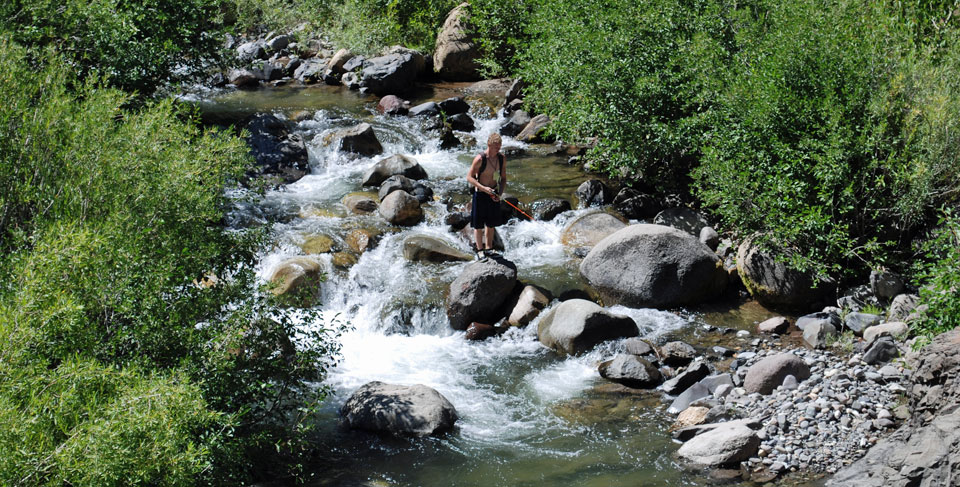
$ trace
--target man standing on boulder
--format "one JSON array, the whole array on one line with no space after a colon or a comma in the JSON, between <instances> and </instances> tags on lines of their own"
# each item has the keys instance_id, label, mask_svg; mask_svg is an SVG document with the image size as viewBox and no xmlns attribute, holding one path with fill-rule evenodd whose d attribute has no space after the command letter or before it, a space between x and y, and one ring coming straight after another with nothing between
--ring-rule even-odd
<instances>
[{"instance_id":1,"label":"man standing on boulder","mask_svg":"<svg viewBox=\"0 0 960 487\"><path fill-rule=\"evenodd\" d=\"M493 132L488 139L487 149L474 158L467 174L467 181L473 188L471 219L471 226L474 230L474 234L478 258L483 258L493 253L495 227L500 224L500 207L499 202L505 188L507 181L504 155L499 152L503 142L499 134Z\"/></svg>"}]
</instances>

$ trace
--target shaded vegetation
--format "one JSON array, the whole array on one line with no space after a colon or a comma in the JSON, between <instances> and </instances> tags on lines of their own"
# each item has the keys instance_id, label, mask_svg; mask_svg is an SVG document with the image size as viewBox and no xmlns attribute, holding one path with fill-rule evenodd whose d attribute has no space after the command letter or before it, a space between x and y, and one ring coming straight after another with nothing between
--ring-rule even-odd
<instances>
[{"instance_id":1,"label":"shaded vegetation","mask_svg":"<svg viewBox=\"0 0 960 487\"><path fill-rule=\"evenodd\" d=\"M0 110L0 274L0 423L0 484L13 485L237 484L269 471L285 475L309 449L306 434L312 409L326 392L308 384L322 380L336 350L334 336L318 322L310 333L296 329L295 320L316 321L316 315L277 308L270 294L258 289L253 269L263 234L231 232L224 228L225 188L231 186L249 164L246 144L234 134L201 129L186 113L168 100L126 110L131 95L74 77L68 65L50 53L38 71L27 61L29 52L0 37L0 61L5 66L0 87L4 103ZM217 277L214 286L200 284L208 276Z\"/></svg>"}]
</instances>

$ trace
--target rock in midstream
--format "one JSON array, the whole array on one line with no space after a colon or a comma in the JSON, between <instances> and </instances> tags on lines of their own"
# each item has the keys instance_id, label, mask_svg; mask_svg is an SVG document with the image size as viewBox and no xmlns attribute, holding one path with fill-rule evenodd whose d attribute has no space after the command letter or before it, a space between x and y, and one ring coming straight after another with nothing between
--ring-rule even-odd
<instances>
[{"instance_id":1,"label":"rock in midstream","mask_svg":"<svg viewBox=\"0 0 960 487\"><path fill-rule=\"evenodd\" d=\"M585 352L602 342L613 339L638 336L639 330L632 318L611 313L593 302L581 299L573 299L563 302L543 316L538 325L538 338L542 344L562 354L578 355Z\"/></svg>"},{"instance_id":2,"label":"rock in midstream","mask_svg":"<svg viewBox=\"0 0 960 487\"><path fill-rule=\"evenodd\" d=\"M491 323L498 321L503 316L498 316L502 304L508 298L516 283L517 269L515 264L501 257L481 260L468 264L457 278L451 283L446 301L446 312L452 328L456 330L465 330L472 322Z\"/></svg>"},{"instance_id":3,"label":"rock in midstream","mask_svg":"<svg viewBox=\"0 0 960 487\"><path fill-rule=\"evenodd\" d=\"M419 384L411 386L394 385L375 381L366 384L353 393L340 410L342 420L349 428L388 433L400 436L424 436L436 434L452 429L459 417L455 407L439 392L429 387Z\"/></svg>"}]
</instances>

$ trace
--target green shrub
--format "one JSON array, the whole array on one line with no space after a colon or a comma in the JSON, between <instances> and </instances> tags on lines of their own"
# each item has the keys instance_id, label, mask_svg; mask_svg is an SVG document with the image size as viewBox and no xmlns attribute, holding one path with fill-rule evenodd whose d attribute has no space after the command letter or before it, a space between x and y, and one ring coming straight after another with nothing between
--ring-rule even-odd
<instances>
[{"instance_id":1,"label":"green shrub","mask_svg":"<svg viewBox=\"0 0 960 487\"><path fill-rule=\"evenodd\" d=\"M566 0L544 0L538 4L529 27L533 41L522 54L521 76L531 84L525 100L537 110L554 117L550 129L565 140L579 142L598 136L598 145L590 155L597 167L613 175L659 185L665 189L685 187L688 172L698 158L702 114L711 107L722 85L722 69L730 49L727 38L733 25L733 13L721 4L710 0L687 1L661 0L640 3L618 0L592 0L581 2Z\"/></svg>"},{"instance_id":2,"label":"green shrub","mask_svg":"<svg viewBox=\"0 0 960 487\"><path fill-rule=\"evenodd\" d=\"M895 266L917 230L958 186L955 158L960 142L954 134L958 120L947 118L958 109L956 76L956 69L955 54L928 47L913 48L912 31L883 2L859 3L801 1L765 4L762 20L737 33L740 47L727 87L713 112L700 166L695 171L699 197L730 226L744 232L763 232L781 246L793 250L792 266L834 276L881 265Z\"/></svg>"},{"instance_id":3,"label":"green shrub","mask_svg":"<svg viewBox=\"0 0 960 487\"><path fill-rule=\"evenodd\" d=\"M928 305L928 310L923 313L918 321L911 324L912 332L920 336L926 341L936 335L953 329L960 326L960 219L953 210L946 210L943 215L940 228L934 233L934 237L925 244L926 258L919 266L919 274L921 304Z\"/></svg>"},{"instance_id":4,"label":"green shrub","mask_svg":"<svg viewBox=\"0 0 960 487\"><path fill-rule=\"evenodd\" d=\"M309 416L326 391L311 385L321 382L337 350L332 322L325 327L315 312L300 312L279 307L269 293L258 288L254 268L264 232L234 232L223 227L229 202L223 191L234 183L251 162L245 142L233 133L203 129L172 101L162 101L127 110L129 95L75 79L66 64L51 56L38 71L27 63L28 52L0 36L0 60L6 68L0 82L0 209L0 401L4 406L0 439L0 483L16 485L236 484L250 480L269 466L281 475L305 453ZM217 284L209 288L196 283L209 274L217 277ZM294 326L301 320L313 324L309 333Z\"/></svg>"},{"instance_id":5,"label":"green shrub","mask_svg":"<svg viewBox=\"0 0 960 487\"><path fill-rule=\"evenodd\" d=\"M8 0L0 4L0 28L13 33L13 39L22 45L35 48L54 47L79 74L80 79L107 77L113 86L148 96L164 84L198 74L211 62L221 43L221 0L186 0L175 2L160 0L29 0Z\"/></svg>"},{"instance_id":6,"label":"green shrub","mask_svg":"<svg viewBox=\"0 0 960 487\"><path fill-rule=\"evenodd\" d=\"M400 45L432 54L437 36L446 16L459 2L448 0L430 0L422 3L410 0L344 0L332 7L332 14L326 25L330 37L338 47L348 48L357 53L373 56L391 45Z\"/></svg>"}]
</instances>

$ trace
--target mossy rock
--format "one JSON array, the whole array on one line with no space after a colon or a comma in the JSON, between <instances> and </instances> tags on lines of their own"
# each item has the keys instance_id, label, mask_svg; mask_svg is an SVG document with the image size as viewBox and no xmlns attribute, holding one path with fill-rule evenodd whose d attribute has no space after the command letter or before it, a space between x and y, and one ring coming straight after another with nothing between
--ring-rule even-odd
<instances>
[{"instance_id":1,"label":"mossy rock","mask_svg":"<svg viewBox=\"0 0 960 487\"><path fill-rule=\"evenodd\" d=\"M375 247L379 242L382 236L381 232L375 229L361 228L349 231L345 238L348 247L355 252L360 254Z\"/></svg>"},{"instance_id":2,"label":"mossy rock","mask_svg":"<svg viewBox=\"0 0 960 487\"><path fill-rule=\"evenodd\" d=\"M275 295L283 298L288 304L302 306L309 306L314 299L324 276L320 263L315 258L307 256L298 256L286 260L276 265L270 272L267 279L272 285L271 291Z\"/></svg>"},{"instance_id":3,"label":"mossy rock","mask_svg":"<svg viewBox=\"0 0 960 487\"><path fill-rule=\"evenodd\" d=\"M325 235L313 235L305 238L304 243L300 246L304 253L309 254L319 254L328 253L334 250L335 242L333 238Z\"/></svg>"},{"instance_id":4,"label":"mossy rock","mask_svg":"<svg viewBox=\"0 0 960 487\"><path fill-rule=\"evenodd\" d=\"M298 216L303 219L316 218L341 218L346 216L346 212L340 209L328 208L320 208L311 206L311 207L302 208L298 213Z\"/></svg>"},{"instance_id":5,"label":"mossy rock","mask_svg":"<svg viewBox=\"0 0 960 487\"><path fill-rule=\"evenodd\" d=\"M337 268L344 270L348 269L357 263L357 256L351 253L347 252L339 252L332 255L332 264Z\"/></svg>"}]
</instances>

